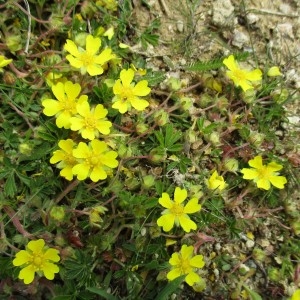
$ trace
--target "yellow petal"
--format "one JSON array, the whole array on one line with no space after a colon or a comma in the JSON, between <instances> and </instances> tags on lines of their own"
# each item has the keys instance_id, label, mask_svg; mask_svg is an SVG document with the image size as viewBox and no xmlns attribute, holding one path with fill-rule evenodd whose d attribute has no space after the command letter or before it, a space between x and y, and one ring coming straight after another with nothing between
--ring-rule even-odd
<instances>
[{"instance_id":1,"label":"yellow petal","mask_svg":"<svg viewBox=\"0 0 300 300\"><path fill-rule=\"evenodd\" d=\"M246 79L250 81L258 81L262 79L262 74L261 70L257 69L256 69L252 71L248 71L246 74Z\"/></svg>"},{"instance_id":2,"label":"yellow petal","mask_svg":"<svg viewBox=\"0 0 300 300\"><path fill-rule=\"evenodd\" d=\"M123 69L120 73L120 78L124 87L130 87L130 85L134 77L134 71L132 69L128 69L128 70Z\"/></svg>"},{"instance_id":3,"label":"yellow petal","mask_svg":"<svg viewBox=\"0 0 300 300\"><path fill-rule=\"evenodd\" d=\"M187 190L183 189L181 189L178 187L176 187L174 194L174 201L177 203L182 203L187 197Z\"/></svg>"},{"instance_id":4,"label":"yellow petal","mask_svg":"<svg viewBox=\"0 0 300 300\"><path fill-rule=\"evenodd\" d=\"M192 213L199 212L201 210L201 206L202 205L198 204L198 199L196 198L194 198L189 201L188 202L185 206L184 209L184 213L189 214L187 213Z\"/></svg>"},{"instance_id":5,"label":"yellow petal","mask_svg":"<svg viewBox=\"0 0 300 300\"><path fill-rule=\"evenodd\" d=\"M111 40L114 34L114 29L115 28L111 27L106 31L105 32L103 35L103 36L107 36L109 41L110 40Z\"/></svg>"},{"instance_id":6,"label":"yellow petal","mask_svg":"<svg viewBox=\"0 0 300 300\"><path fill-rule=\"evenodd\" d=\"M263 188L261 189L269 190L270 188L270 181L268 179L264 178L260 179L256 182L258 188Z\"/></svg>"},{"instance_id":7,"label":"yellow petal","mask_svg":"<svg viewBox=\"0 0 300 300\"><path fill-rule=\"evenodd\" d=\"M280 189L283 189L284 187L284 183L285 185L287 183L287 179L283 176L270 176L269 179L271 183L271 184Z\"/></svg>"},{"instance_id":8,"label":"yellow petal","mask_svg":"<svg viewBox=\"0 0 300 300\"><path fill-rule=\"evenodd\" d=\"M92 35L88 35L86 38L86 51L91 55L93 55L97 53L101 45L101 39L96 37L95 39Z\"/></svg>"},{"instance_id":9,"label":"yellow petal","mask_svg":"<svg viewBox=\"0 0 300 300\"><path fill-rule=\"evenodd\" d=\"M59 272L59 267L56 265L52 263L48 262L44 262L43 264L43 268L42 270L44 274L45 277L49 280L53 280L54 278L54 274Z\"/></svg>"},{"instance_id":10,"label":"yellow petal","mask_svg":"<svg viewBox=\"0 0 300 300\"><path fill-rule=\"evenodd\" d=\"M77 58L75 58L71 55L67 55L66 58L69 61L70 65L77 69L82 67L83 65L83 61Z\"/></svg>"},{"instance_id":11,"label":"yellow petal","mask_svg":"<svg viewBox=\"0 0 300 300\"><path fill-rule=\"evenodd\" d=\"M97 181L106 179L107 178L107 174L102 167L94 167L90 175L90 177L93 182L97 182Z\"/></svg>"},{"instance_id":12,"label":"yellow petal","mask_svg":"<svg viewBox=\"0 0 300 300\"><path fill-rule=\"evenodd\" d=\"M186 276L185 280L188 285L193 286L194 284L195 283L199 281L200 281L201 278L200 277L197 273L193 272L191 272Z\"/></svg>"},{"instance_id":13,"label":"yellow petal","mask_svg":"<svg viewBox=\"0 0 300 300\"><path fill-rule=\"evenodd\" d=\"M133 91L134 95L139 96L145 96L149 94L151 90L148 86L148 82L145 80L143 80L139 82L134 86Z\"/></svg>"},{"instance_id":14,"label":"yellow petal","mask_svg":"<svg viewBox=\"0 0 300 300\"><path fill-rule=\"evenodd\" d=\"M243 172L243 179L246 179L251 180L257 178L259 175L258 171L254 169L247 168L243 168L241 171L242 174Z\"/></svg>"},{"instance_id":15,"label":"yellow petal","mask_svg":"<svg viewBox=\"0 0 300 300\"><path fill-rule=\"evenodd\" d=\"M42 239L38 239L40 240L31 241L28 243L27 248L31 250L34 253L32 254L36 253L39 253L43 248L45 244L44 240Z\"/></svg>"},{"instance_id":16,"label":"yellow petal","mask_svg":"<svg viewBox=\"0 0 300 300\"><path fill-rule=\"evenodd\" d=\"M276 163L276 162L272 162L268 164L267 167L268 171L273 172L275 172L280 170L284 167L281 165Z\"/></svg>"},{"instance_id":17,"label":"yellow petal","mask_svg":"<svg viewBox=\"0 0 300 300\"><path fill-rule=\"evenodd\" d=\"M274 66L272 67L268 70L267 75L271 77L280 76L282 76L282 74L277 66ZM300 300L300 297L299 298Z\"/></svg>"},{"instance_id":18,"label":"yellow petal","mask_svg":"<svg viewBox=\"0 0 300 300\"><path fill-rule=\"evenodd\" d=\"M70 181L73 179L73 173L72 171L73 165L71 166L71 165L64 168L60 171L60 175Z\"/></svg>"},{"instance_id":19,"label":"yellow petal","mask_svg":"<svg viewBox=\"0 0 300 300\"><path fill-rule=\"evenodd\" d=\"M180 252L183 260L189 260L193 255L194 247L192 246L188 246L184 244L182 247Z\"/></svg>"},{"instance_id":20,"label":"yellow petal","mask_svg":"<svg viewBox=\"0 0 300 300\"><path fill-rule=\"evenodd\" d=\"M70 81L67 81L64 85L64 89L69 101L74 101L77 97L79 94L81 90L81 86L78 83L74 84Z\"/></svg>"},{"instance_id":21,"label":"yellow petal","mask_svg":"<svg viewBox=\"0 0 300 300\"><path fill-rule=\"evenodd\" d=\"M113 124L109 121L98 121L97 125L96 127L99 132L105 135L109 134L110 132L110 128L112 125Z\"/></svg>"},{"instance_id":22,"label":"yellow petal","mask_svg":"<svg viewBox=\"0 0 300 300\"><path fill-rule=\"evenodd\" d=\"M94 140L92 142L91 140L91 145L93 150L97 152L99 154L107 151L108 150L108 146L107 145L104 141Z\"/></svg>"},{"instance_id":23,"label":"yellow petal","mask_svg":"<svg viewBox=\"0 0 300 300\"><path fill-rule=\"evenodd\" d=\"M113 53L112 55L112 50L113 49L107 48L103 50L99 55L95 57L94 62L97 64L102 65L104 64L115 57Z\"/></svg>"},{"instance_id":24,"label":"yellow petal","mask_svg":"<svg viewBox=\"0 0 300 300\"><path fill-rule=\"evenodd\" d=\"M169 260L169 263L173 266L179 265L181 262L179 254L176 252L175 253L174 252Z\"/></svg>"},{"instance_id":25,"label":"yellow petal","mask_svg":"<svg viewBox=\"0 0 300 300\"><path fill-rule=\"evenodd\" d=\"M82 142L80 142L77 147L77 148L73 150L73 156L77 158L88 158L90 155L90 150L87 144L86 144Z\"/></svg>"},{"instance_id":26,"label":"yellow petal","mask_svg":"<svg viewBox=\"0 0 300 300\"><path fill-rule=\"evenodd\" d=\"M52 86L52 91L56 98L57 99L60 101L65 101L65 95L64 84L60 82L56 83L58 84Z\"/></svg>"},{"instance_id":27,"label":"yellow petal","mask_svg":"<svg viewBox=\"0 0 300 300\"><path fill-rule=\"evenodd\" d=\"M90 169L90 167L85 164L78 164L76 165L72 168L72 171L75 176L76 175L79 180L85 180L88 176Z\"/></svg>"},{"instance_id":28,"label":"yellow petal","mask_svg":"<svg viewBox=\"0 0 300 300\"><path fill-rule=\"evenodd\" d=\"M117 152L113 151L108 151L110 152L104 153L106 154L101 157L101 163L111 168L116 168L118 165L118 161L115 159L117 156L118 155Z\"/></svg>"},{"instance_id":29,"label":"yellow petal","mask_svg":"<svg viewBox=\"0 0 300 300\"><path fill-rule=\"evenodd\" d=\"M149 102L143 99L137 98L138 97L133 97L130 101L131 105L137 110L139 111L143 111L145 108L149 106Z\"/></svg>"},{"instance_id":30,"label":"yellow petal","mask_svg":"<svg viewBox=\"0 0 300 300\"><path fill-rule=\"evenodd\" d=\"M181 268L176 268L167 273L167 279L171 281L172 280L173 280L182 275L181 270Z\"/></svg>"},{"instance_id":31,"label":"yellow petal","mask_svg":"<svg viewBox=\"0 0 300 300\"><path fill-rule=\"evenodd\" d=\"M254 168L261 169L263 165L262 162L262 158L261 156L258 156L254 157L254 159L250 160L249 160L248 164L252 167Z\"/></svg>"},{"instance_id":32,"label":"yellow petal","mask_svg":"<svg viewBox=\"0 0 300 300\"><path fill-rule=\"evenodd\" d=\"M76 57L78 57L80 54L76 45L72 40L67 40L65 45L64 46L64 50L65 50L71 54L72 55Z\"/></svg>"},{"instance_id":33,"label":"yellow petal","mask_svg":"<svg viewBox=\"0 0 300 300\"><path fill-rule=\"evenodd\" d=\"M61 105L58 101L50 99L47 99L43 101L42 104L44 106L43 113L47 116L53 116L57 114L61 109Z\"/></svg>"},{"instance_id":34,"label":"yellow petal","mask_svg":"<svg viewBox=\"0 0 300 300\"><path fill-rule=\"evenodd\" d=\"M70 118L70 122L71 126L70 125L71 130L76 131L77 131L82 129L85 123L84 119L75 117L71 117L73 118Z\"/></svg>"},{"instance_id":35,"label":"yellow petal","mask_svg":"<svg viewBox=\"0 0 300 300\"><path fill-rule=\"evenodd\" d=\"M57 127L60 128L65 127L63 128L69 129L71 124L70 122L71 116L69 112L64 112L60 113L57 117L56 122Z\"/></svg>"},{"instance_id":36,"label":"yellow petal","mask_svg":"<svg viewBox=\"0 0 300 300\"><path fill-rule=\"evenodd\" d=\"M173 227L174 226L175 216L172 214L164 214L166 215L162 215L157 221L157 225L159 226L164 228L162 229L166 232L169 232Z\"/></svg>"},{"instance_id":37,"label":"yellow petal","mask_svg":"<svg viewBox=\"0 0 300 300\"><path fill-rule=\"evenodd\" d=\"M113 102L112 108L119 110L120 113L123 114L127 112L128 110L128 103L126 102L121 101L123 100L120 100L116 101L114 104Z\"/></svg>"},{"instance_id":38,"label":"yellow petal","mask_svg":"<svg viewBox=\"0 0 300 300\"><path fill-rule=\"evenodd\" d=\"M95 118L100 119L104 118L107 114L108 112L107 108L106 110L102 104L98 104L95 108L94 113Z\"/></svg>"},{"instance_id":39,"label":"yellow petal","mask_svg":"<svg viewBox=\"0 0 300 300\"><path fill-rule=\"evenodd\" d=\"M66 157L66 153L64 151L60 150L57 150L53 152L53 156L51 157L50 162L52 164L54 164L65 159Z\"/></svg>"},{"instance_id":40,"label":"yellow petal","mask_svg":"<svg viewBox=\"0 0 300 300\"><path fill-rule=\"evenodd\" d=\"M53 248L49 248L49 250L48 248L44 254L44 259L53 261L54 262L58 262L60 259L59 255L59 251Z\"/></svg>"},{"instance_id":41,"label":"yellow petal","mask_svg":"<svg viewBox=\"0 0 300 300\"><path fill-rule=\"evenodd\" d=\"M188 215L183 215L178 217L179 219L180 225L183 229L186 232L190 232L192 229L195 230L197 229L197 226L195 222L190 219Z\"/></svg>"},{"instance_id":42,"label":"yellow petal","mask_svg":"<svg viewBox=\"0 0 300 300\"><path fill-rule=\"evenodd\" d=\"M228 69L232 71L238 69L238 66L233 55L228 56L230 57L224 59L223 62L223 63Z\"/></svg>"},{"instance_id":43,"label":"yellow petal","mask_svg":"<svg viewBox=\"0 0 300 300\"><path fill-rule=\"evenodd\" d=\"M32 257L27 251L23 250L22 250L17 253L15 258L12 263L13 263L14 266L20 266L27 263L31 260Z\"/></svg>"},{"instance_id":44,"label":"yellow petal","mask_svg":"<svg viewBox=\"0 0 300 300\"><path fill-rule=\"evenodd\" d=\"M24 280L25 285L26 284L30 284L34 279L35 273L35 269L33 265L29 265L21 270L18 277L19 279Z\"/></svg>"},{"instance_id":45,"label":"yellow petal","mask_svg":"<svg viewBox=\"0 0 300 300\"><path fill-rule=\"evenodd\" d=\"M66 139L68 140L60 140L58 144L59 147L66 152L70 154L72 154L73 148L75 146L75 142L71 139Z\"/></svg>"},{"instance_id":46,"label":"yellow petal","mask_svg":"<svg viewBox=\"0 0 300 300\"><path fill-rule=\"evenodd\" d=\"M86 117L90 115L90 107L89 103L84 101L84 102L77 104L76 107L78 114L79 114L84 117Z\"/></svg>"},{"instance_id":47,"label":"yellow petal","mask_svg":"<svg viewBox=\"0 0 300 300\"><path fill-rule=\"evenodd\" d=\"M91 64L87 66L87 73L91 76L101 75L104 71L104 70L101 66L97 65L93 65Z\"/></svg>"},{"instance_id":48,"label":"yellow petal","mask_svg":"<svg viewBox=\"0 0 300 300\"><path fill-rule=\"evenodd\" d=\"M91 140L91 141L95 139L96 135L98 136L98 133L96 132L95 131L93 128L83 128L81 132L81 135L83 138Z\"/></svg>"},{"instance_id":49,"label":"yellow petal","mask_svg":"<svg viewBox=\"0 0 300 300\"><path fill-rule=\"evenodd\" d=\"M171 201L169 195L166 193L162 193L162 195L158 200L159 204L163 206L164 207L169 209L173 207L174 203L175 202Z\"/></svg>"},{"instance_id":50,"label":"yellow petal","mask_svg":"<svg viewBox=\"0 0 300 300\"><path fill-rule=\"evenodd\" d=\"M121 94L123 90L123 86L120 79L118 79L113 86L113 92L115 95L119 95Z\"/></svg>"},{"instance_id":51,"label":"yellow petal","mask_svg":"<svg viewBox=\"0 0 300 300\"><path fill-rule=\"evenodd\" d=\"M203 261L203 256L201 255L197 255L193 257L192 257L189 262L191 266L198 268L203 268L205 264L204 259Z\"/></svg>"}]
</instances>

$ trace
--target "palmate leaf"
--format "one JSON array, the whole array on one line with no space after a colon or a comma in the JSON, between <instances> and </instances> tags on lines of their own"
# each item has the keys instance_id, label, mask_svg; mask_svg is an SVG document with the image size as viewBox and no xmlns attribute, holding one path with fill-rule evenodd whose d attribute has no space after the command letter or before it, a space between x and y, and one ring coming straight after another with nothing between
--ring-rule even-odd
<instances>
[{"instance_id":1,"label":"palmate leaf","mask_svg":"<svg viewBox=\"0 0 300 300\"><path fill-rule=\"evenodd\" d=\"M160 147L164 148L166 151L173 152L177 152L182 150L183 146L182 144L176 142L181 139L182 135L182 133L174 129L173 125L169 124L167 124L164 128L164 132L163 130L157 131L154 132L155 136L159 143Z\"/></svg>"}]
</instances>

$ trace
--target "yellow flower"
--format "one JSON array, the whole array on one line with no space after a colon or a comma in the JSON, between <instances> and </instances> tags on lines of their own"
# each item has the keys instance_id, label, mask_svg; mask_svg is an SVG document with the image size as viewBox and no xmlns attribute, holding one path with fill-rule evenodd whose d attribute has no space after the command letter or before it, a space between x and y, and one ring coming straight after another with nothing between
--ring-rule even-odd
<instances>
[{"instance_id":1,"label":"yellow flower","mask_svg":"<svg viewBox=\"0 0 300 300\"><path fill-rule=\"evenodd\" d=\"M227 185L223 177L224 176L219 176L218 172L216 171L215 170L209 179L208 178L207 184L208 188L212 190L217 190L221 191L225 189Z\"/></svg>"},{"instance_id":2,"label":"yellow flower","mask_svg":"<svg viewBox=\"0 0 300 300\"><path fill-rule=\"evenodd\" d=\"M102 106L104 105L99 104L94 108L90 109L90 106L88 102L84 102L77 105L77 109L78 115L71 118L70 120L71 126L71 130L75 131L79 131L81 133L82 137L87 139L92 140L99 136L99 132L105 135L110 134L110 128L113 124L111 122L106 120L105 116L107 115L108 111Z\"/></svg>"},{"instance_id":3,"label":"yellow flower","mask_svg":"<svg viewBox=\"0 0 300 300\"><path fill-rule=\"evenodd\" d=\"M167 232L174 228L174 222L176 226L181 226L185 232L190 232L191 229L195 230L197 227L196 223L192 221L188 215L192 213L198 212L201 210L201 206L198 202L198 198L192 198L184 207L183 203L187 196L187 190L176 187L174 194L174 201L172 201L167 193L162 193L162 197L159 198L159 202L162 206L166 208L162 213L162 215L157 221L158 226L163 227L163 230Z\"/></svg>"},{"instance_id":4,"label":"yellow flower","mask_svg":"<svg viewBox=\"0 0 300 300\"><path fill-rule=\"evenodd\" d=\"M145 96L149 94L151 90L148 86L148 82L144 79L136 84L132 83L134 76L134 71L131 69L125 70L124 68L120 73L120 78L115 83L113 87L113 91L115 95L113 99L113 103L112 107L118 110L122 114L128 111L133 107L137 110L140 111L144 110L149 104L149 102L143 99L139 98L139 96Z\"/></svg>"},{"instance_id":5,"label":"yellow flower","mask_svg":"<svg viewBox=\"0 0 300 300\"><path fill-rule=\"evenodd\" d=\"M291 298L291 300L300 300L300 289L297 289L293 294Z\"/></svg>"},{"instance_id":6,"label":"yellow flower","mask_svg":"<svg viewBox=\"0 0 300 300\"><path fill-rule=\"evenodd\" d=\"M0 55L0 72L4 70L1 69L12 62L12 59L6 59L4 56Z\"/></svg>"},{"instance_id":7,"label":"yellow flower","mask_svg":"<svg viewBox=\"0 0 300 300\"><path fill-rule=\"evenodd\" d=\"M268 71L267 74L269 77L282 76L282 74L277 66L275 66L271 67Z\"/></svg>"},{"instance_id":8,"label":"yellow flower","mask_svg":"<svg viewBox=\"0 0 300 300\"><path fill-rule=\"evenodd\" d=\"M73 156L73 149L76 144L75 143L72 139L69 139L65 140L60 140L58 144L58 145L61 149L62 150L57 150L53 152L53 156L51 158L49 163L54 164L58 163L57 168L61 169L60 174L60 175L68 180L72 180L73 178L72 168L78 163L77 159Z\"/></svg>"},{"instance_id":9,"label":"yellow flower","mask_svg":"<svg viewBox=\"0 0 300 300\"><path fill-rule=\"evenodd\" d=\"M167 275L168 280L173 280L183 275L186 275L185 280L188 285L192 286L196 283L201 281L201 277L195 272L197 268L203 268L205 264L204 260L202 255L193 256L194 247L192 246L182 245L180 252L173 253L169 261L172 266L171 271Z\"/></svg>"},{"instance_id":10,"label":"yellow flower","mask_svg":"<svg viewBox=\"0 0 300 300\"><path fill-rule=\"evenodd\" d=\"M106 179L107 175L111 168L115 168L118 166L118 162L116 158L118 154L114 151L110 151L106 143L105 142L94 139L87 145L86 143L80 142L77 148L73 150L73 156L78 159L80 159L79 163L73 167L72 171L74 175L77 175L78 180L84 180L89 176L93 182Z\"/></svg>"},{"instance_id":11,"label":"yellow flower","mask_svg":"<svg viewBox=\"0 0 300 300\"><path fill-rule=\"evenodd\" d=\"M261 156L257 156L255 157L247 163L253 168L243 168L240 172L244 174L243 178L245 179L252 180L256 183L258 188L261 188L266 190L270 190L270 183L276 187L280 189L284 189L284 184L288 183L284 176L278 176L278 171L284 167L280 165L273 161L267 165L263 165Z\"/></svg>"},{"instance_id":12,"label":"yellow flower","mask_svg":"<svg viewBox=\"0 0 300 300\"><path fill-rule=\"evenodd\" d=\"M262 74L261 70L257 69L250 71L248 70L242 69L241 70L234 57L235 56L231 55L223 60L223 64L230 70L226 72L226 73L228 77L232 80L237 87L239 86L245 91L250 90L248 89L253 89L253 84L252 86L251 82L256 81L260 81L262 78Z\"/></svg>"},{"instance_id":13,"label":"yellow flower","mask_svg":"<svg viewBox=\"0 0 300 300\"><path fill-rule=\"evenodd\" d=\"M24 280L24 284L30 284L33 280L36 272L39 274L43 275L49 280L54 280L54 274L59 272L59 267L53 262L58 262L60 259L58 250L51 248L45 247L45 243L43 239L38 239L40 240L30 241L27 246L27 250L22 250L17 253L15 258L13 261L13 266L22 266L22 269L19 274L18 278Z\"/></svg>"},{"instance_id":14,"label":"yellow flower","mask_svg":"<svg viewBox=\"0 0 300 300\"><path fill-rule=\"evenodd\" d=\"M70 118L77 113L76 106L78 103L82 103L87 102L89 96L83 95L77 98L81 90L81 86L78 83L74 84L69 81L64 83L60 82L52 86L52 91L55 96L58 100L50 99L46 99L41 102L44 107L43 113L48 116L56 116L56 123L57 127L61 128L63 127L67 129L70 128L71 123L70 122Z\"/></svg>"},{"instance_id":15,"label":"yellow flower","mask_svg":"<svg viewBox=\"0 0 300 300\"><path fill-rule=\"evenodd\" d=\"M99 54L95 54L99 51L101 44L101 39L96 37L95 39L91 34L86 37L86 49L80 48L82 47L77 47L75 43L71 40L67 40L67 41L63 49L70 53L66 58L70 63L74 67L80 70L82 74L88 73L90 76L101 75L104 71L103 67L107 62L115 57L110 48L105 49Z\"/></svg>"}]
</instances>

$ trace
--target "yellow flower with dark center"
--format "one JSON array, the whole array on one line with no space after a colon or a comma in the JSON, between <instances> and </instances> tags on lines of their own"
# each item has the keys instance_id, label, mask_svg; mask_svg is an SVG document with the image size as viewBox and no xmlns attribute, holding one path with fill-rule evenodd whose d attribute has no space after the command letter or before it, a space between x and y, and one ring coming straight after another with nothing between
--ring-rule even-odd
<instances>
[{"instance_id":1,"label":"yellow flower with dark center","mask_svg":"<svg viewBox=\"0 0 300 300\"><path fill-rule=\"evenodd\" d=\"M186 275L185 280L188 285L192 286L197 282L201 281L201 277L195 272L197 268L203 268L205 264L204 260L202 255L193 256L194 247L192 246L182 245L180 252L173 253L169 261L172 267L171 271L167 275L168 280L173 280L183 275Z\"/></svg>"},{"instance_id":2,"label":"yellow flower with dark center","mask_svg":"<svg viewBox=\"0 0 300 300\"><path fill-rule=\"evenodd\" d=\"M226 72L226 73L228 77L232 80L237 87L239 86L244 90L242 91L246 91L253 88L252 82L259 81L262 79L262 74L261 70L257 69L251 71L243 69L241 69L235 60L234 56L232 55L231 55L223 60L223 64L230 70Z\"/></svg>"},{"instance_id":3,"label":"yellow flower with dark center","mask_svg":"<svg viewBox=\"0 0 300 300\"><path fill-rule=\"evenodd\" d=\"M174 224L177 226L181 226L185 232L190 232L191 229L196 230L197 226L195 222L191 220L188 214L189 214L201 211L201 206L198 202L198 198L192 198L184 207L183 203L187 196L187 190L176 187L174 194L174 201L172 201L167 193L163 193L161 198L159 198L159 202L162 206L166 208L162 213L162 215L157 221L158 226L163 227L163 230L167 232L173 228Z\"/></svg>"},{"instance_id":4,"label":"yellow flower with dark center","mask_svg":"<svg viewBox=\"0 0 300 300\"><path fill-rule=\"evenodd\" d=\"M208 179L207 184L208 188L212 190L217 190L221 191L225 189L227 185L223 177L224 176L220 176L217 171L214 171L210 178Z\"/></svg>"},{"instance_id":5,"label":"yellow flower with dark center","mask_svg":"<svg viewBox=\"0 0 300 300\"><path fill-rule=\"evenodd\" d=\"M60 175L68 180L72 180L73 178L72 168L78 163L77 159L73 156L73 149L76 144L75 143L72 139L69 139L65 140L60 140L58 144L58 145L61 149L62 150L57 150L53 152L53 156L51 157L50 162L50 163L54 164L58 162L57 167L62 170L60 171Z\"/></svg>"},{"instance_id":6,"label":"yellow flower with dark center","mask_svg":"<svg viewBox=\"0 0 300 300\"><path fill-rule=\"evenodd\" d=\"M75 131L79 131L83 138L87 139L92 140L99 136L99 132L105 135L109 134L112 123L105 118L108 112L103 106L104 105L99 104L94 108L90 109L90 106L88 102L84 102L77 105L77 111L78 115L71 118L70 120L71 126L71 130Z\"/></svg>"},{"instance_id":7,"label":"yellow flower with dark center","mask_svg":"<svg viewBox=\"0 0 300 300\"><path fill-rule=\"evenodd\" d=\"M17 253L15 258L13 261L13 266L22 266L22 269L19 274L18 278L24 280L24 284L30 284L33 280L36 273L43 275L49 280L54 280L54 274L59 272L59 267L54 263L59 261L60 259L58 250L51 248L45 247L45 243L43 239L40 239L35 241L30 241L27 246L27 250L22 250Z\"/></svg>"},{"instance_id":8,"label":"yellow flower with dark center","mask_svg":"<svg viewBox=\"0 0 300 300\"><path fill-rule=\"evenodd\" d=\"M41 102L44 107L43 113L48 116L56 116L56 125L60 128L65 127L63 128L69 129L71 124L70 122L70 118L77 113L76 104L87 102L89 96L82 95L78 98L82 87L78 83L74 84L69 81L64 83L60 82L52 86L52 91L55 96L57 100L51 99L46 99Z\"/></svg>"},{"instance_id":9,"label":"yellow flower with dark center","mask_svg":"<svg viewBox=\"0 0 300 300\"><path fill-rule=\"evenodd\" d=\"M66 57L66 58L74 68L80 69L81 73L84 74L87 72L90 76L101 75L104 71L103 67L108 62L115 57L110 48L105 48L100 54L96 54L98 53L101 46L101 39L96 37L95 39L91 34L86 37L86 49L80 48L82 47L77 47L75 43L71 40L67 40L67 41L63 49L70 53Z\"/></svg>"},{"instance_id":10,"label":"yellow flower with dark center","mask_svg":"<svg viewBox=\"0 0 300 300\"><path fill-rule=\"evenodd\" d=\"M120 78L115 83L113 87L113 91L115 95L113 99L113 103L112 108L118 109L120 113L124 113L131 110L132 107L139 111L144 110L148 105L149 107L149 102L145 100L140 98L141 96L145 96L149 94L151 90L148 86L148 82L145 80L140 81L136 85L132 82L134 77L134 70L130 69L127 70L123 69L120 73Z\"/></svg>"},{"instance_id":11,"label":"yellow flower with dark center","mask_svg":"<svg viewBox=\"0 0 300 300\"><path fill-rule=\"evenodd\" d=\"M77 176L78 180L84 180L89 177L90 177L93 182L106 179L107 177L107 173L109 173L111 168L115 168L118 166L118 162L116 158L118 154L114 151L110 151L106 143L95 139L88 144L80 142L77 148L73 150L73 156L78 159L79 159L79 163L74 166L72 170L73 174Z\"/></svg>"},{"instance_id":12,"label":"yellow flower with dark center","mask_svg":"<svg viewBox=\"0 0 300 300\"><path fill-rule=\"evenodd\" d=\"M244 174L243 178L245 179L252 180L256 183L258 188L261 188L266 190L270 189L271 184L276 187L280 189L284 189L284 184L288 183L284 176L279 176L277 171L282 170L283 166L278 164L275 162L268 163L267 165L263 165L261 156L257 156L253 158L255 159L249 160L248 164L253 168L243 168L240 172Z\"/></svg>"}]
</instances>

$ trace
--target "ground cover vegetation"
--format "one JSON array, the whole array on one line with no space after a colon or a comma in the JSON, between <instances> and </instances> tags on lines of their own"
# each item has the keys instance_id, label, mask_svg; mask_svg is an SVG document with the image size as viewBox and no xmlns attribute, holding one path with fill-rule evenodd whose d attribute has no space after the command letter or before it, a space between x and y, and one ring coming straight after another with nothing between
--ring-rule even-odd
<instances>
[{"instance_id":1,"label":"ground cover vegetation","mask_svg":"<svg viewBox=\"0 0 300 300\"><path fill-rule=\"evenodd\" d=\"M299 189L297 135L289 125L284 104L291 103L300 92L286 85L282 71L278 65L250 64L251 53L237 52L213 58L209 61L189 61L180 78L171 77L165 69L149 67L143 51L149 46L159 46L159 19L155 19L144 31L135 25L131 1L102 0L98 1L32 1L0 1L1 20L0 53L0 118L0 157L1 213L0 217L1 251L0 295L6 299L226 299L299 299L300 243L299 202L294 196L294 189ZM140 45L141 51L135 51L133 45ZM148 9L147 0L141 2Z\"/></svg>"}]
</instances>

